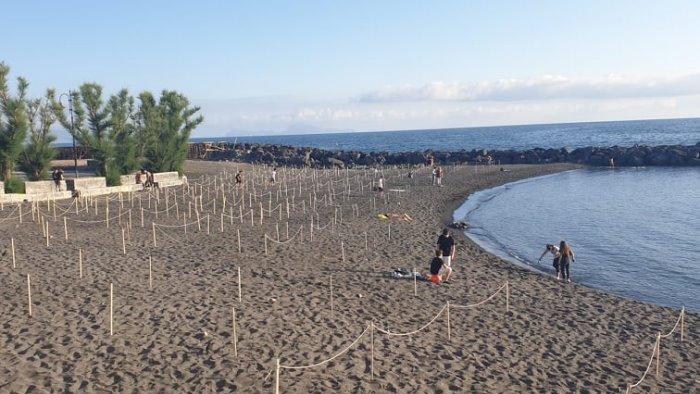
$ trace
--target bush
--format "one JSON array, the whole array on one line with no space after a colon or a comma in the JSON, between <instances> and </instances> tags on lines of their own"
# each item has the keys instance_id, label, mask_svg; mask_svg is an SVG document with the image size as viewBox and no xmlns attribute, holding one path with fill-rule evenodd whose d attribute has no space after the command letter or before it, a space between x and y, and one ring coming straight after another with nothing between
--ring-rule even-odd
<instances>
[{"instance_id":1,"label":"bush","mask_svg":"<svg viewBox=\"0 0 700 394\"><path fill-rule=\"evenodd\" d=\"M4 183L5 192L8 193L25 193L25 183L21 179L15 178L11 178L10 180L6 180Z\"/></svg>"},{"instance_id":2,"label":"bush","mask_svg":"<svg viewBox=\"0 0 700 394\"><path fill-rule=\"evenodd\" d=\"M106 179L107 186L120 186L121 184L121 179L119 169L112 167L110 167L107 172Z\"/></svg>"}]
</instances>

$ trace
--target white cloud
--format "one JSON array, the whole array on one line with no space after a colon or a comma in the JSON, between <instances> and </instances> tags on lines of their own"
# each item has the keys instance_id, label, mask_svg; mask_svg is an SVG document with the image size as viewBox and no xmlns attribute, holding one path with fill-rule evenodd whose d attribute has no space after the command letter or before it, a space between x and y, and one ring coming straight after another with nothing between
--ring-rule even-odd
<instances>
[{"instance_id":1,"label":"white cloud","mask_svg":"<svg viewBox=\"0 0 700 394\"><path fill-rule=\"evenodd\" d=\"M357 102L368 103L445 101L510 101L566 99L601 99L671 97L700 94L700 74L691 74L674 78L628 77L611 74L606 77L595 79L569 78L559 75L549 75L528 79L507 79L490 82L483 82L474 84L460 83L433 82L418 86L411 85L395 86L390 85L361 95L357 98Z\"/></svg>"}]
</instances>

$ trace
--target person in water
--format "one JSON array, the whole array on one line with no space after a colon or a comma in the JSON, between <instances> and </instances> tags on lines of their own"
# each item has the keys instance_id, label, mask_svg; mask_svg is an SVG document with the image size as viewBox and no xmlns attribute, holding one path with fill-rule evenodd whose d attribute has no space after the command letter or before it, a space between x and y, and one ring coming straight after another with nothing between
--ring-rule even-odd
<instances>
[{"instance_id":1,"label":"person in water","mask_svg":"<svg viewBox=\"0 0 700 394\"><path fill-rule=\"evenodd\" d=\"M560 255L559 262L560 267L559 269L563 280L566 280L567 282L571 282L569 268L570 268L570 264L575 262L575 254L573 250L565 240L560 241L559 251Z\"/></svg>"},{"instance_id":2,"label":"person in water","mask_svg":"<svg viewBox=\"0 0 700 394\"><path fill-rule=\"evenodd\" d=\"M552 244L547 244L544 250L538 260L538 264L547 253L551 253L553 256L553 266L556 272L558 281L560 278L560 270L559 259L560 255L558 247Z\"/></svg>"}]
</instances>

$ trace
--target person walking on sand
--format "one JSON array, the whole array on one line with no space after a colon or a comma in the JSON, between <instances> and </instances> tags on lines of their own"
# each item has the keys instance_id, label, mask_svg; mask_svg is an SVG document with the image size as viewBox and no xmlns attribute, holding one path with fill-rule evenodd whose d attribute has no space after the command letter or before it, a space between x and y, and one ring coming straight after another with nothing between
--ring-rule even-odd
<instances>
[{"instance_id":1,"label":"person walking on sand","mask_svg":"<svg viewBox=\"0 0 700 394\"><path fill-rule=\"evenodd\" d=\"M559 261L560 265L560 272L562 276L562 279L568 281L566 282L571 282L569 268L571 263L575 262L575 254L573 250L565 240L560 241L559 251L560 255Z\"/></svg>"},{"instance_id":2,"label":"person walking on sand","mask_svg":"<svg viewBox=\"0 0 700 394\"><path fill-rule=\"evenodd\" d=\"M451 231L446 227L438 238L437 243L437 247L436 249L442 251L442 259L444 263L447 267L452 268L451 263L454 257L455 253L455 244L454 239L451 235Z\"/></svg>"},{"instance_id":3,"label":"person walking on sand","mask_svg":"<svg viewBox=\"0 0 700 394\"><path fill-rule=\"evenodd\" d=\"M442 179L444 174L443 169L441 166L438 166L436 170L436 180L437 186L442 187Z\"/></svg>"},{"instance_id":4,"label":"person walking on sand","mask_svg":"<svg viewBox=\"0 0 700 394\"><path fill-rule=\"evenodd\" d=\"M274 167L271 173L271 177L270 179L272 184L274 184L276 183L276 179L277 171L276 167Z\"/></svg>"},{"instance_id":5,"label":"person walking on sand","mask_svg":"<svg viewBox=\"0 0 700 394\"><path fill-rule=\"evenodd\" d=\"M560 266L559 264L560 252L558 247L552 244L547 244L544 250L538 260L538 264L547 253L551 253L553 256L553 266L555 269L557 276L556 276L558 281L560 278Z\"/></svg>"}]
</instances>

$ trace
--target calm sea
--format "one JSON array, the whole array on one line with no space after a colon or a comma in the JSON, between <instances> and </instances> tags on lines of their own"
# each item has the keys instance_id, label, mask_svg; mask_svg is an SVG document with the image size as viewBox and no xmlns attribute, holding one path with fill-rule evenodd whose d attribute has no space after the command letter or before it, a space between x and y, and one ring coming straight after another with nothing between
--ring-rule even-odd
<instances>
[{"instance_id":1,"label":"calm sea","mask_svg":"<svg viewBox=\"0 0 700 394\"><path fill-rule=\"evenodd\" d=\"M455 220L466 220L471 226L466 234L489 251L515 263L554 276L551 256L547 255L538 265L538 259L547 243L558 244L560 240L568 240L576 254L576 261L572 266L573 281L630 298L678 308L684 305L691 311L700 312L700 168L658 168L582 169L518 182L473 194L454 214Z\"/></svg>"},{"instance_id":2,"label":"calm sea","mask_svg":"<svg viewBox=\"0 0 700 394\"><path fill-rule=\"evenodd\" d=\"M450 151L480 149L494 150L546 148L601 146L666 145L693 145L700 142L700 118L686 119L580 123L465 128L453 129L398 131L386 132L364 132L271 136L251 136L200 138L192 139L193 142L204 142L219 141L273 144L281 144L304 147L312 147L329 150L405 152L432 150Z\"/></svg>"}]
</instances>

